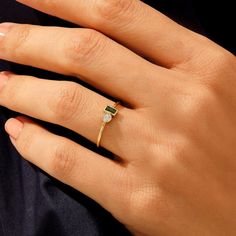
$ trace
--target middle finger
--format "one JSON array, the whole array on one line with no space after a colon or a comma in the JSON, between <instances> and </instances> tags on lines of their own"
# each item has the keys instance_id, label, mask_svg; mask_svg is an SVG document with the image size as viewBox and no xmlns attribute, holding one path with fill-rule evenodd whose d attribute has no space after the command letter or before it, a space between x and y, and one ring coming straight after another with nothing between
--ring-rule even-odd
<instances>
[{"instance_id":1,"label":"middle finger","mask_svg":"<svg viewBox=\"0 0 236 236\"><path fill-rule=\"evenodd\" d=\"M168 70L154 65L131 51L100 33L94 30L88 29L73 29L54 27L47 27L16 24L4 24L0 27L0 31L6 37L0 37L0 58L44 69L68 75L77 76L83 79L95 87L120 100L124 101L134 107L140 106L141 101L144 105L147 92L151 86L151 82L150 77L157 73L160 78L165 78Z\"/></svg>"}]
</instances>

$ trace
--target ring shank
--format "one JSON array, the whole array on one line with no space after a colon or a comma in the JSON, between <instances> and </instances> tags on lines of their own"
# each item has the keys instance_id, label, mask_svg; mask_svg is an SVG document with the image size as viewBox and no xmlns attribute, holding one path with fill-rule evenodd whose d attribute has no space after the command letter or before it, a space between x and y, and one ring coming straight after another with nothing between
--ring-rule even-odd
<instances>
[{"instance_id":1,"label":"ring shank","mask_svg":"<svg viewBox=\"0 0 236 236\"><path fill-rule=\"evenodd\" d=\"M106 122L103 122L101 126L97 140L97 147L101 146L100 145L101 138L106 124Z\"/></svg>"},{"instance_id":2,"label":"ring shank","mask_svg":"<svg viewBox=\"0 0 236 236\"><path fill-rule=\"evenodd\" d=\"M97 147L101 146L100 145L100 143L104 129L106 125L106 122L103 121L100 129L99 132L97 140ZM120 103L121 102L116 102L113 107L116 108Z\"/></svg>"}]
</instances>

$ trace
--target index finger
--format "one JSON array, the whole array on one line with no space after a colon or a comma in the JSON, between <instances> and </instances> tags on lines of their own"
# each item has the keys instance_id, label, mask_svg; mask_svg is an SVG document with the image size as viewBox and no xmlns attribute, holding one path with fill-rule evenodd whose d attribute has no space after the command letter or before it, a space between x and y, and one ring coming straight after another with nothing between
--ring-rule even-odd
<instances>
[{"instance_id":1,"label":"index finger","mask_svg":"<svg viewBox=\"0 0 236 236\"><path fill-rule=\"evenodd\" d=\"M35 1L31 0L17 0L17 1L49 14L56 16L81 25L85 27L93 28L115 39L136 52L148 58L156 63L169 68L187 61L185 60L194 54L194 50L198 50L199 41L200 37L191 31L179 25L167 17L146 4L138 0L67 0L68 1L60 0Z\"/></svg>"}]
</instances>

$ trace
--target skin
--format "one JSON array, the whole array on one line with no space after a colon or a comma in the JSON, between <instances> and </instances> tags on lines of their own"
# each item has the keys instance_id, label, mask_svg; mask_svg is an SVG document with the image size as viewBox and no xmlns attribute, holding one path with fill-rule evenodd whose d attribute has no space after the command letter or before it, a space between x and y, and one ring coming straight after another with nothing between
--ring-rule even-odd
<instances>
[{"instance_id":1,"label":"skin","mask_svg":"<svg viewBox=\"0 0 236 236\"><path fill-rule=\"evenodd\" d=\"M29 116L66 127L96 143L104 108L118 100L123 104L118 106L119 112L105 128L100 145L115 154L117 160L110 160L64 137L57 136L26 117L10 118L4 126L13 144L23 157L56 178L92 198L110 212L135 235L159 236L198 235L230 236L236 233L236 83L236 61L233 55L208 39L180 26L157 11L137 0L91 0L45 1L21 0L19 2L49 14L57 16L85 27L72 29L59 27L50 27L16 24L0 24L0 58L11 61L77 77L113 98L109 99L74 82L62 81L53 81L5 72L0 75L0 105Z\"/></svg>"}]
</instances>

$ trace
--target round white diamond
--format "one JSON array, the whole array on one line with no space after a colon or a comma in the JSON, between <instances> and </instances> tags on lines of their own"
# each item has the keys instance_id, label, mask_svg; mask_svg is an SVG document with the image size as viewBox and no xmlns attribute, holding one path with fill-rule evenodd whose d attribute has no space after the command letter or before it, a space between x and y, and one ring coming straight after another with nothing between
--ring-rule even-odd
<instances>
[{"instance_id":1,"label":"round white diamond","mask_svg":"<svg viewBox=\"0 0 236 236\"><path fill-rule=\"evenodd\" d=\"M111 121L112 119L112 115L110 114L105 114L103 117L103 121L107 123Z\"/></svg>"}]
</instances>

